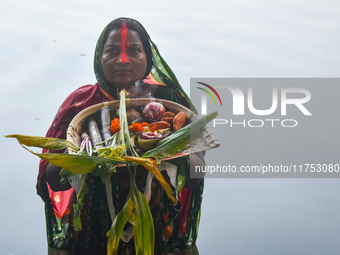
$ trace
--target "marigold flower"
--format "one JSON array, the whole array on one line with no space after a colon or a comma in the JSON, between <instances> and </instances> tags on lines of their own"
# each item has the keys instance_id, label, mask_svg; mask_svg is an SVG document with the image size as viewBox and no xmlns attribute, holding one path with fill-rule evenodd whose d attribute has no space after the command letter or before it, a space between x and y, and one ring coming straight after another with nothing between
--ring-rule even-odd
<instances>
[{"instance_id":1,"label":"marigold flower","mask_svg":"<svg viewBox=\"0 0 340 255\"><path fill-rule=\"evenodd\" d=\"M129 126L129 130L133 132L143 132L144 130L144 128L142 124L138 123L133 123L133 124Z\"/></svg>"},{"instance_id":2,"label":"marigold flower","mask_svg":"<svg viewBox=\"0 0 340 255\"><path fill-rule=\"evenodd\" d=\"M120 126L120 119L118 118L114 118L111 123L110 129L112 133L113 134L114 134L119 131L120 131L121 127Z\"/></svg>"}]
</instances>

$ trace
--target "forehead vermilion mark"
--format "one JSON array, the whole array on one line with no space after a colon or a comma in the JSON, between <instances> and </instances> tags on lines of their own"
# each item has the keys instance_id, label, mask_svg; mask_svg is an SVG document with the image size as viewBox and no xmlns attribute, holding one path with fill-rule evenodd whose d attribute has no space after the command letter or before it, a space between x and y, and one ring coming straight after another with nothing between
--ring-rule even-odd
<instances>
[{"instance_id":1,"label":"forehead vermilion mark","mask_svg":"<svg viewBox=\"0 0 340 255\"><path fill-rule=\"evenodd\" d=\"M126 52L127 40L127 30L128 30L125 23L122 24L121 33L121 62L127 62Z\"/></svg>"}]
</instances>

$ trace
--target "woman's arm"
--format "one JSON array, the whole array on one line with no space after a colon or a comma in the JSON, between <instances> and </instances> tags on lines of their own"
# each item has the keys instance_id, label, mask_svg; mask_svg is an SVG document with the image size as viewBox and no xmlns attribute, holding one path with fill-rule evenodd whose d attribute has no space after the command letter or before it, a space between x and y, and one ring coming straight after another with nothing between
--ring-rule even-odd
<instances>
[{"instance_id":1,"label":"woman's arm","mask_svg":"<svg viewBox=\"0 0 340 255\"><path fill-rule=\"evenodd\" d=\"M61 167L56 166L51 164L46 165L46 169L44 175L45 175L45 179L48 183L50 187L53 191L62 191L67 190L71 188L71 186L68 182L64 184L61 184L60 181L61 177L60 176Z\"/></svg>"},{"instance_id":2,"label":"woman's arm","mask_svg":"<svg viewBox=\"0 0 340 255\"><path fill-rule=\"evenodd\" d=\"M205 166L205 162L204 157L202 152L201 152L194 154L190 154L190 173L194 172L196 166ZM185 185L186 188L192 188L198 185L203 179L205 175L205 173L204 172L200 172L198 177L196 178L188 178Z\"/></svg>"}]
</instances>

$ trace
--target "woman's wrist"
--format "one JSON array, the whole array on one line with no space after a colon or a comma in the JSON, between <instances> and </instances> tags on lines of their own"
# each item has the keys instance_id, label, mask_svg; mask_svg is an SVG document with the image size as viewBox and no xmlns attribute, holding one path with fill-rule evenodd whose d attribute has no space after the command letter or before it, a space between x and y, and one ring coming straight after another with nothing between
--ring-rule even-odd
<instances>
[{"instance_id":1,"label":"woman's wrist","mask_svg":"<svg viewBox=\"0 0 340 255\"><path fill-rule=\"evenodd\" d=\"M204 167L205 165L205 163L203 155L200 151L199 153L193 154L190 155L190 171L191 173L195 171L196 166ZM200 172L194 177L196 178L190 178L190 174L186 182L185 186L186 188L193 187L197 186L204 178L205 174L204 172Z\"/></svg>"},{"instance_id":2,"label":"woman's wrist","mask_svg":"<svg viewBox=\"0 0 340 255\"><path fill-rule=\"evenodd\" d=\"M50 187L53 191L62 191L67 190L71 188L71 186L68 182L64 184L60 183L60 178L61 180L60 173L60 172L62 168L51 164L48 164L46 167L44 174L45 175L45 179L48 183Z\"/></svg>"}]
</instances>

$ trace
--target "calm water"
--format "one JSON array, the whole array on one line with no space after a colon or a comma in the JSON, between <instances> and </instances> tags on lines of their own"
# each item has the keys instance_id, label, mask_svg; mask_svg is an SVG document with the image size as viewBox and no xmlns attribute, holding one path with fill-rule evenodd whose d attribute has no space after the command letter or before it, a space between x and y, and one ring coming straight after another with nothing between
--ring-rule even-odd
<instances>
[{"instance_id":1,"label":"calm water","mask_svg":"<svg viewBox=\"0 0 340 255\"><path fill-rule=\"evenodd\" d=\"M60 0L43 1L3 0L0 5L1 87L1 97L2 135L16 133L41 136L45 134L58 108L67 95L79 86L96 82L92 68L93 53L96 41L103 27L114 18L121 16L133 17L144 25L164 57L189 93L189 77L339 77L340 55L340 5L335 1L274 1L220 1L152 1L148 2L130 1L128 7L121 3L113 5L112 1L72 1ZM331 255L340 253L340 179L207 179L198 242L200 254L327 254ZM13 140L2 138L0 147L2 164L0 188L1 214L0 254L29 254L40 255L47 254L43 202L36 194L35 187L39 159L25 151Z\"/></svg>"}]
</instances>

